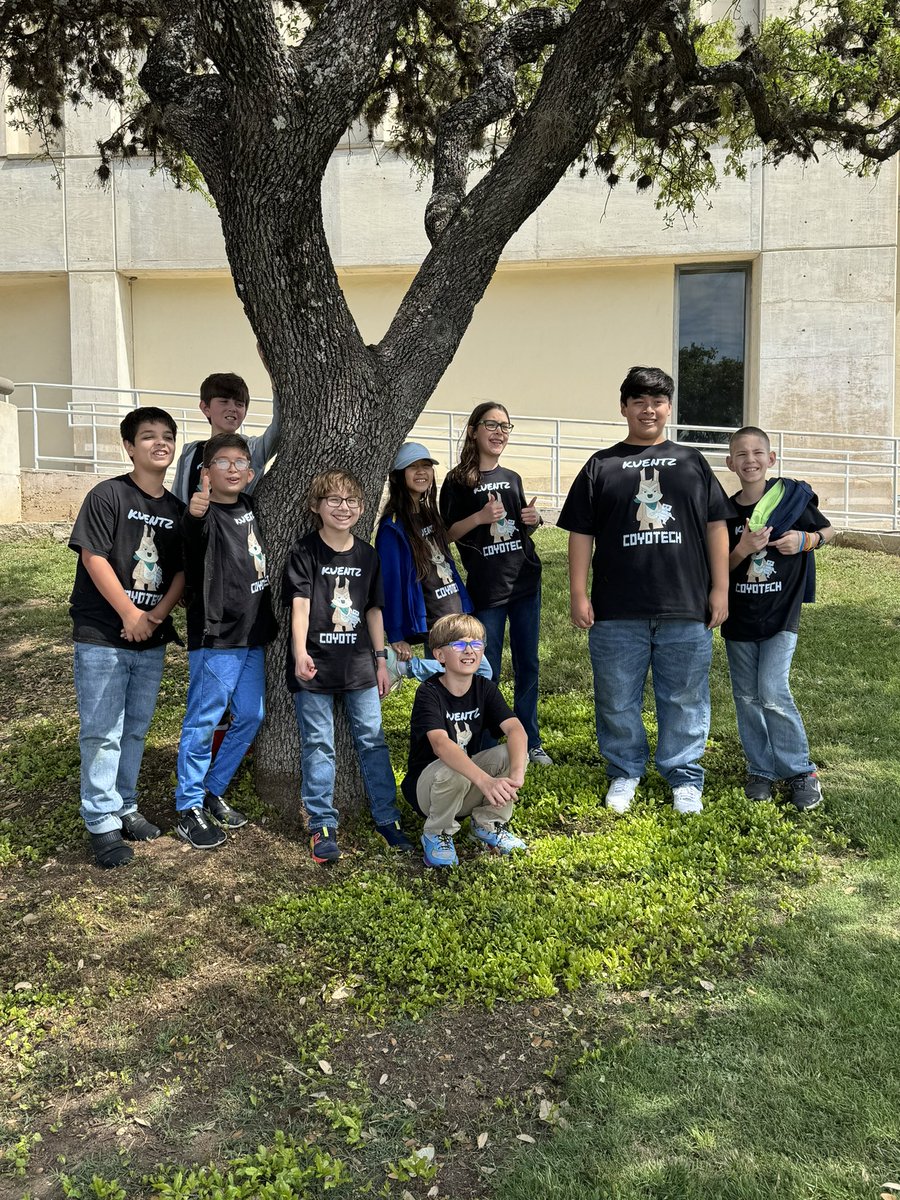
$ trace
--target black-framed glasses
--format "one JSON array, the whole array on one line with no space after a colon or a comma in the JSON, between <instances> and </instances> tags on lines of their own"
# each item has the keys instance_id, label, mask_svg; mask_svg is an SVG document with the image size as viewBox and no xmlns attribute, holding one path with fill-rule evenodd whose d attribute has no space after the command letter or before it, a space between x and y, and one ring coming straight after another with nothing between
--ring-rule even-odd
<instances>
[{"instance_id":1,"label":"black-framed glasses","mask_svg":"<svg viewBox=\"0 0 900 1200\"><path fill-rule=\"evenodd\" d=\"M482 426L486 429L491 432L499 431L507 435L514 429L514 424L507 422L502 422L491 419L478 421L478 425Z\"/></svg>"},{"instance_id":2,"label":"black-framed glasses","mask_svg":"<svg viewBox=\"0 0 900 1200\"><path fill-rule=\"evenodd\" d=\"M240 472L248 470L250 466L250 460L246 458L239 458L232 460L223 457L212 460L210 466L215 468L220 471L224 472L232 468Z\"/></svg>"},{"instance_id":3,"label":"black-framed glasses","mask_svg":"<svg viewBox=\"0 0 900 1200\"><path fill-rule=\"evenodd\" d=\"M483 650L485 645L484 641L480 639L460 639L445 644L446 647L452 648L459 653L464 653L467 649L476 650Z\"/></svg>"},{"instance_id":4,"label":"black-framed glasses","mask_svg":"<svg viewBox=\"0 0 900 1200\"><path fill-rule=\"evenodd\" d=\"M329 508L336 509L345 504L351 511L359 509L363 501L358 497L327 496L323 498L325 503Z\"/></svg>"}]
</instances>

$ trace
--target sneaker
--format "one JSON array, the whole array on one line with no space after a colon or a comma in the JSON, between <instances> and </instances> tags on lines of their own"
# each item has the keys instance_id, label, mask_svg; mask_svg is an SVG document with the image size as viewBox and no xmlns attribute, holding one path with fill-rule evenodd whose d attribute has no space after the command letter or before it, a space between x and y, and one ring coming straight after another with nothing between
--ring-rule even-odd
<instances>
[{"instance_id":1,"label":"sneaker","mask_svg":"<svg viewBox=\"0 0 900 1200\"><path fill-rule=\"evenodd\" d=\"M111 869L126 865L132 861L134 854L133 849L123 841L121 829L116 829L98 834L90 834L90 840L96 863L101 869Z\"/></svg>"},{"instance_id":2,"label":"sneaker","mask_svg":"<svg viewBox=\"0 0 900 1200\"><path fill-rule=\"evenodd\" d=\"M312 856L317 863L325 865L336 861L342 856L335 836L335 832L324 826L322 829L314 831L310 839L310 845Z\"/></svg>"},{"instance_id":3,"label":"sneaker","mask_svg":"<svg viewBox=\"0 0 900 1200\"><path fill-rule=\"evenodd\" d=\"M474 820L470 820L470 837L489 847L493 852L504 856L516 851L527 849L527 844L520 838L512 834L504 824L498 823L492 829L478 825Z\"/></svg>"},{"instance_id":4,"label":"sneaker","mask_svg":"<svg viewBox=\"0 0 900 1200\"><path fill-rule=\"evenodd\" d=\"M414 847L402 829L399 821L375 826L378 832L384 839L389 847L404 853L412 852Z\"/></svg>"},{"instance_id":5,"label":"sneaker","mask_svg":"<svg viewBox=\"0 0 900 1200\"><path fill-rule=\"evenodd\" d=\"M447 833L441 833L434 835L423 834L421 840L424 850L424 861L426 865L433 867L449 867L458 865L458 859L452 836Z\"/></svg>"},{"instance_id":6,"label":"sneaker","mask_svg":"<svg viewBox=\"0 0 900 1200\"><path fill-rule=\"evenodd\" d=\"M548 766L553 765L553 760L541 745L531 748L528 752L528 758L529 762L544 766Z\"/></svg>"},{"instance_id":7,"label":"sneaker","mask_svg":"<svg viewBox=\"0 0 900 1200\"><path fill-rule=\"evenodd\" d=\"M223 829L237 829L247 825L248 819L244 814L234 809L221 798L206 790L204 801L204 815Z\"/></svg>"},{"instance_id":8,"label":"sneaker","mask_svg":"<svg viewBox=\"0 0 900 1200\"><path fill-rule=\"evenodd\" d=\"M390 681L389 692L393 692L401 687L404 678L408 678L408 668L406 663L401 661L392 647L388 644L386 664Z\"/></svg>"},{"instance_id":9,"label":"sneaker","mask_svg":"<svg viewBox=\"0 0 900 1200\"><path fill-rule=\"evenodd\" d=\"M611 780L605 801L606 806L618 814L625 814L630 808L632 799L640 782L640 778L619 777Z\"/></svg>"},{"instance_id":10,"label":"sneaker","mask_svg":"<svg viewBox=\"0 0 900 1200\"><path fill-rule=\"evenodd\" d=\"M790 799L798 811L808 811L815 808L821 803L822 797L821 786L816 771L807 774L793 777L788 782L790 790Z\"/></svg>"},{"instance_id":11,"label":"sneaker","mask_svg":"<svg viewBox=\"0 0 900 1200\"><path fill-rule=\"evenodd\" d=\"M145 841L154 840L162 835L160 828L150 822L139 812L135 811L122 815L122 834L130 840L139 841Z\"/></svg>"},{"instance_id":12,"label":"sneaker","mask_svg":"<svg viewBox=\"0 0 900 1200\"><path fill-rule=\"evenodd\" d=\"M201 807L193 807L180 813L175 828L177 835L187 842L192 847L199 850L211 850L216 848L226 841L226 836L225 832L211 825L206 818L204 811Z\"/></svg>"},{"instance_id":13,"label":"sneaker","mask_svg":"<svg viewBox=\"0 0 900 1200\"><path fill-rule=\"evenodd\" d=\"M751 774L747 778L744 787L744 793L747 798L754 801L765 801L773 799L773 782L767 778L757 775Z\"/></svg>"},{"instance_id":14,"label":"sneaker","mask_svg":"<svg viewBox=\"0 0 900 1200\"><path fill-rule=\"evenodd\" d=\"M701 812L703 807L701 790L695 786L685 785L673 788L673 806L675 811L680 814L693 814Z\"/></svg>"}]
</instances>

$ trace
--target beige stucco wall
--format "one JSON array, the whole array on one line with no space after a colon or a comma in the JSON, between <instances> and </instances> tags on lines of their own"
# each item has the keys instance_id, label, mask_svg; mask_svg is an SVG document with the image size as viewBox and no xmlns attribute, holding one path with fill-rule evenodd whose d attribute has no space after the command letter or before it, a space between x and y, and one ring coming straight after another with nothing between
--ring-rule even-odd
<instances>
[{"instance_id":1,"label":"beige stucco wall","mask_svg":"<svg viewBox=\"0 0 900 1200\"><path fill-rule=\"evenodd\" d=\"M9 402L5 396L0 396L0 524L21 521L22 507L19 460L18 417L16 407Z\"/></svg>"}]
</instances>

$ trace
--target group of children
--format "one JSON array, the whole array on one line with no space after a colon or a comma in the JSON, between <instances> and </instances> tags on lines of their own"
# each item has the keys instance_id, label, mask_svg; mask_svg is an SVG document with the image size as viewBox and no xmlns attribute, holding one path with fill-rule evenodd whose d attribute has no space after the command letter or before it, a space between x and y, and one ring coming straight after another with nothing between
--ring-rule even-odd
<instances>
[{"instance_id":1,"label":"group of children","mask_svg":"<svg viewBox=\"0 0 900 1200\"><path fill-rule=\"evenodd\" d=\"M376 829L391 848L413 850L402 823L381 717L381 701L404 677L417 679L404 798L425 819L421 843L428 866L453 866L459 819L469 816L470 837L503 855L525 847L507 826L529 763L549 765L537 720L541 564L531 536L542 520L517 474L499 464L513 426L503 405L480 404L469 418L460 456L437 496L432 455L419 443L404 444L393 463L374 548L352 532L364 509L363 487L350 472L330 469L314 477L306 501L315 529L296 543L283 570L282 604L291 613L286 675L300 729L302 796L314 860L327 864L339 858L333 699L342 697ZM659 730L656 766L672 787L677 812L702 809L703 770L699 763L708 733L711 630L723 622L751 800L771 797L775 782L788 779L796 807L811 808L820 800L818 778L787 682L801 604L814 588L813 551L833 536L807 485L765 478L775 460L763 431L749 427L732 436L728 463L743 485L730 502L699 452L664 438L674 384L656 368L633 368L621 388L621 409L629 428L626 440L591 457L573 484L558 523L568 530L572 623L590 631L598 740L610 783L605 803L619 813L629 809L650 753L640 713L644 682L652 666ZM96 486L85 499L69 544L79 555L71 604L81 751L81 810L99 867L118 867L133 858L129 842L155 839L162 832L136 809L137 774L161 679L165 645L176 638L170 612L183 597L187 612L189 687L177 762L176 833L195 849L213 849L248 820L223 797L264 716L264 647L276 634L265 547L249 494L278 445L278 408L264 436L245 440L238 432L250 402L245 383L235 375L215 375L203 382L200 403L212 436L183 449L170 493L163 480L175 457L175 422L160 408L135 409L121 422L121 435L133 470ZM511 710L497 686L508 621L515 705ZM227 711L231 720L214 756L215 732ZM466 583L453 562L453 542L460 548Z\"/></svg>"}]
</instances>

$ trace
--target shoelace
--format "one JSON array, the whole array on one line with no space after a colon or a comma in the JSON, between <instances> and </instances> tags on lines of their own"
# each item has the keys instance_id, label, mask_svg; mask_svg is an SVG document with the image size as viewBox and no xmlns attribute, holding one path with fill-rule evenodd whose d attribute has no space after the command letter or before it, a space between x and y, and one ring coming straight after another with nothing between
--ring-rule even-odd
<instances>
[{"instance_id":1,"label":"shoelace","mask_svg":"<svg viewBox=\"0 0 900 1200\"><path fill-rule=\"evenodd\" d=\"M436 835L440 846L443 849L450 849L453 845L453 841L451 835L445 832Z\"/></svg>"}]
</instances>

